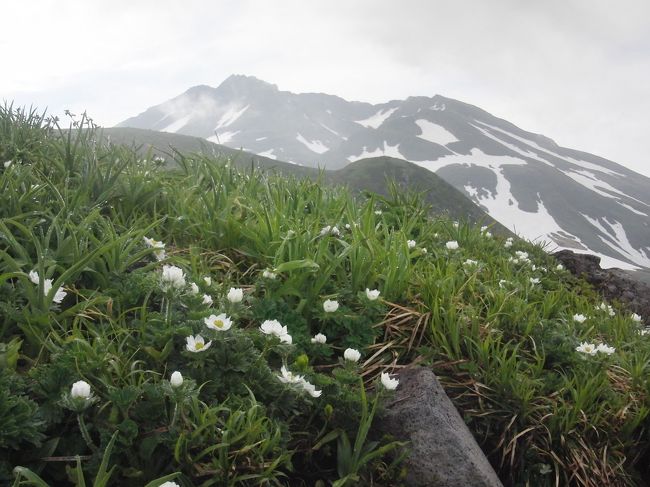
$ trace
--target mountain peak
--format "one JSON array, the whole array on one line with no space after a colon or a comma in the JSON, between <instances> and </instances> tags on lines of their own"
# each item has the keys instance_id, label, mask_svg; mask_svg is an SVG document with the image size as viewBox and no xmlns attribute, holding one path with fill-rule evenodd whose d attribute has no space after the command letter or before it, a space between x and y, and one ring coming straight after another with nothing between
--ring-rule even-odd
<instances>
[{"instance_id":1,"label":"mountain peak","mask_svg":"<svg viewBox=\"0 0 650 487\"><path fill-rule=\"evenodd\" d=\"M218 86L217 89L222 92L227 91L237 94L244 93L249 93L253 91L278 91L278 87L275 85L264 81L252 76L237 74L231 75Z\"/></svg>"}]
</instances>

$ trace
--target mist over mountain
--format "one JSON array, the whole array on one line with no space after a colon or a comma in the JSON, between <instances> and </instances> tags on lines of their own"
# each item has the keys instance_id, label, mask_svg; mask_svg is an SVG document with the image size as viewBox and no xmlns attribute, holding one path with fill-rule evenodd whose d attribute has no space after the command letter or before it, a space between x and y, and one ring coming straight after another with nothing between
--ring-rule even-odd
<instances>
[{"instance_id":1,"label":"mist over mountain","mask_svg":"<svg viewBox=\"0 0 650 487\"><path fill-rule=\"evenodd\" d=\"M526 131L475 106L441 96L415 96L379 104L347 101L337 96L317 93L296 94L279 90L276 86L249 76L232 75L216 88L202 85L191 88L184 93L123 122L118 126L141 128L195 136L274 159L312 167L341 168L354 161L370 157L387 156L412 162L433 172L463 192L495 219L525 238L550 242L549 249L563 248L600 255L605 266L650 268L650 179L611 161L588 153L561 147L549 138Z\"/></svg>"}]
</instances>

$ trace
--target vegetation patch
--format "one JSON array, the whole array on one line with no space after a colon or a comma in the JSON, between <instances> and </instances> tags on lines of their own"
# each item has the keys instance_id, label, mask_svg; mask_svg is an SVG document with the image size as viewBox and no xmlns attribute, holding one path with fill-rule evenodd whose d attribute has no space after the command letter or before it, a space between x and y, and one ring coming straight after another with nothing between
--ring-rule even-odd
<instances>
[{"instance_id":1,"label":"vegetation patch","mask_svg":"<svg viewBox=\"0 0 650 487\"><path fill-rule=\"evenodd\" d=\"M400 485L400 443L393 438L373 438L370 425L381 414L382 399L398 386L394 373L413 362L433 368L506 485L635 485L641 481L636 467L649 445L650 337L638 318L616 306L607 305L548 256L539 245L491 235L491 229L434 216L420 195L396 189L386 196L369 193L354 198L346 188L322 186L318 181L277 176L256 170L238 171L228 159L176 152L160 157L103 141L85 117L75 121L77 131L59 131L57 121L6 105L0 111L0 420L0 483L8 485L182 486L269 485Z\"/></svg>"}]
</instances>

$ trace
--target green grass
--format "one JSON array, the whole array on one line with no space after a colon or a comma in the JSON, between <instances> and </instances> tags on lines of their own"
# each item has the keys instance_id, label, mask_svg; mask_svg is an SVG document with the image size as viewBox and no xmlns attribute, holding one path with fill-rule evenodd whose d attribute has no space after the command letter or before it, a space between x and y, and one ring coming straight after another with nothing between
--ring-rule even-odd
<instances>
[{"instance_id":1,"label":"green grass","mask_svg":"<svg viewBox=\"0 0 650 487\"><path fill-rule=\"evenodd\" d=\"M105 144L82 118L75 131L64 131L38 114L5 107L0 110L0 369L0 483L19 485L81 485L81 477L107 485L139 486L169 478L185 487L217 485L400 485L400 467L391 438L375 444L366 437L382 392L377 375L416 361L434 369L506 485L641 485L641 462L649 446L650 340L624 310L596 310L602 300L562 269L539 247L517 240L509 247L501 236L490 237L477 226L435 213L421 195L403 191L398 184L362 194L312 178L298 178L249 167L238 168L225 156L170 150L167 163L128 146ZM172 287L161 284L163 264L183 269L185 286ZM264 320L278 320L292 337L291 344L259 330ZM584 341L615 346L614 354L586 355L575 350ZM207 328L204 319L222 313L233 319L232 329L220 331ZM186 350L186 338L199 334L212 344L198 353ZM164 242L166 258L160 263L143 237ZM72 384L82 380L90 385L90 397L71 397ZM282 365L314 386L312 395L303 381L279 380ZM358 365L342 359L346 347L361 351ZM230 288L244 289L244 300L232 303L227 297ZM339 308L330 314L323 309L325 299L338 300ZM177 388L169 381L173 371L180 371L185 381ZM380 300L369 301L364 289L380 289ZM326 345L310 341L317 332L327 335ZM406 182L412 178L409 167L397 167ZM572 319L578 312L589 317L583 324ZM458 249L446 248L449 241L458 241Z\"/></svg>"}]
</instances>

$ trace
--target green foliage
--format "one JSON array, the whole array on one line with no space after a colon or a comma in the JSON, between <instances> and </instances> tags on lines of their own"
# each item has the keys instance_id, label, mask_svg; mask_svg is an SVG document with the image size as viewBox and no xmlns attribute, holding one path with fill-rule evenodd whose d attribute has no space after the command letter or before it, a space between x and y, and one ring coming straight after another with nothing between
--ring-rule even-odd
<instances>
[{"instance_id":1,"label":"green foliage","mask_svg":"<svg viewBox=\"0 0 650 487\"><path fill-rule=\"evenodd\" d=\"M382 196L369 193L354 198L345 188L325 188L320 181L282 177L252 169L240 172L227 160L173 151L162 161L149 152L102 142L88 117L74 118L71 130L60 129L56 121L8 105L0 110L0 429L0 483L20 485L83 485L86 479L99 479L99 485L152 486L174 478L184 487L215 485L349 485L356 484L395 485L400 481L394 442L369 435L380 393L368 402L366 390L380 371L415 362L433 367L507 485L634 485L641 451L647 450L650 406L650 337L617 305L613 317L592 292L556 266L540 247L518 240L509 243L474 226L431 215L420 194L406 192L396 183ZM348 347L360 349L363 358L358 367L333 367ZM580 342L606 343L616 351L591 355L575 351ZM163 266L175 266L182 281L163 284ZM82 380L91 388L89 397L73 397L72 386ZM224 313L231 322L230 329L208 327L207 323ZM188 350L188 337L204 337L203 348ZM259 329L265 320L280 321L274 333ZM243 290L243 300L228 299L230 287ZM322 306L326 299L338 301L338 309L328 312ZM370 300L364 290L380 289L380 299ZM170 382L173 371L182 372L182 384ZM326 343L312 339L318 332L327 336ZM152 237L165 247L152 247Z\"/></svg>"}]
</instances>

